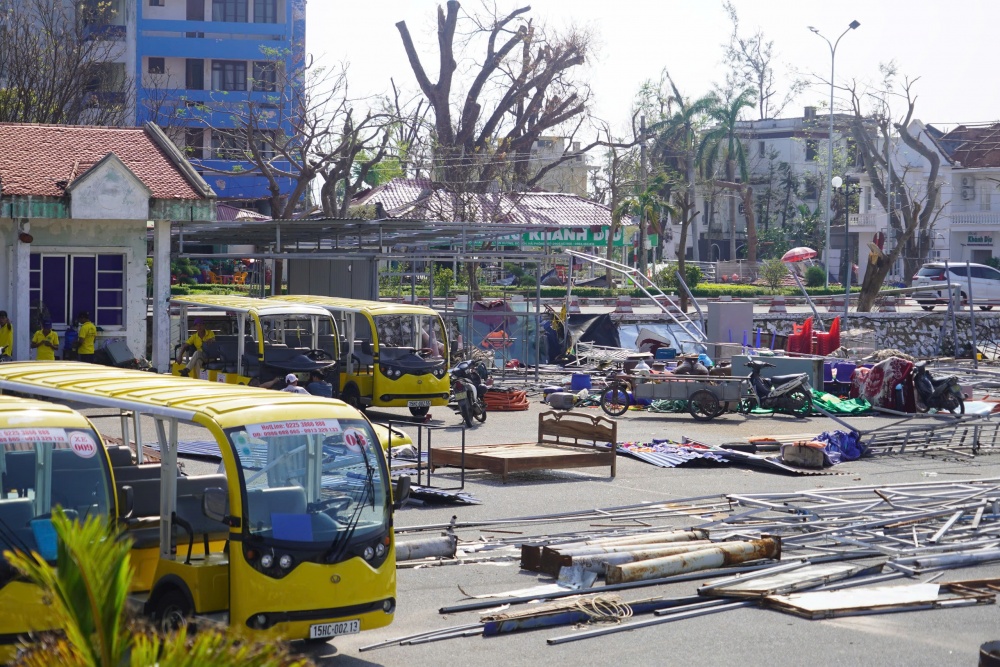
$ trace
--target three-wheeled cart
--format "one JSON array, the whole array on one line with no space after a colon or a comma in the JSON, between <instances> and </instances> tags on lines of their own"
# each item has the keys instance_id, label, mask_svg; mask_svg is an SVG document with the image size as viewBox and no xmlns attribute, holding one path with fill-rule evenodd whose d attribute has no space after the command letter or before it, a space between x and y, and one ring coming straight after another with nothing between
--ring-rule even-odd
<instances>
[{"instance_id":1,"label":"three-wheeled cart","mask_svg":"<svg viewBox=\"0 0 1000 667\"><path fill-rule=\"evenodd\" d=\"M601 395L601 407L608 415L617 416L625 413L635 400L679 400L687 401L689 411L693 418L700 421L710 420L724 413L732 402L736 404L746 395L746 378L736 378L705 376L656 376L650 377L630 375L617 377L609 383Z\"/></svg>"}]
</instances>

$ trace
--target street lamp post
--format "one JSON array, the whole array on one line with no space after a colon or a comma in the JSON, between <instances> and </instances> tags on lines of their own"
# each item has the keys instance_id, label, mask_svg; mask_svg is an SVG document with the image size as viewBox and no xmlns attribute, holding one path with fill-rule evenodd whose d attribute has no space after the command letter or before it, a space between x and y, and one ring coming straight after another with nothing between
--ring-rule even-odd
<instances>
[{"instance_id":1,"label":"street lamp post","mask_svg":"<svg viewBox=\"0 0 1000 667\"><path fill-rule=\"evenodd\" d=\"M837 175L831 179L831 190L842 189L844 196L844 216L845 220L844 251L845 257L843 282L845 289L844 320L845 324L849 309L853 263L850 250L849 221L850 191L852 185L858 183L858 179L849 175L843 179Z\"/></svg>"},{"instance_id":2,"label":"street lamp post","mask_svg":"<svg viewBox=\"0 0 1000 667\"><path fill-rule=\"evenodd\" d=\"M832 43L813 26L807 26L810 30L825 40L830 48L831 56L830 96L828 150L828 159L827 182L831 182L833 171L833 134L834 112L833 108L834 98L834 80L836 48L843 36L860 26L859 21L853 20L845 31ZM832 192L827 187L826 210L825 220L826 224L826 233L824 253L826 274L825 279L825 287L829 288L829 256L832 196Z\"/></svg>"}]
</instances>

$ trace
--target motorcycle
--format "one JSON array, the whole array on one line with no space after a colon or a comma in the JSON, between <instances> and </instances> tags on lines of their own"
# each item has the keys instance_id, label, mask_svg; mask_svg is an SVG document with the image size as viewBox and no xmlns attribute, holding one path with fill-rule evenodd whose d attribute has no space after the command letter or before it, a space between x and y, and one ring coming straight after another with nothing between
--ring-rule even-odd
<instances>
[{"instance_id":1,"label":"motorcycle","mask_svg":"<svg viewBox=\"0 0 1000 667\"><path fill-rule=\"evenodd\" d=\"M964 414L964 398L960 389L957 376L953 375L938 379L933 378L926 368L927 361L922 361L915 364L911 372L911 378L915 390L917 409L921 412L926 412L930 409L945 410L957 416Z\"/></svg>"},{"instance_id":2,"label":"motorcycle","mask_svg":"<svg viewBox=\"0 0 1000 667\"><path fill-rule=\"evenodd\" d=\"M474 419L481 423L486 422L486 405L484 399L486 388L484 380L489 378L487 369L482 362L477 363L467 360L460 363L451 369L451 386L453 398L457 409L467 426L472 427Z\"/></svg>"},{"instance_id":3,"label":"motorcycle","mask_svg":"<svg viewBox=\"0 0 1000 667\"><path fill-rule=\"evenodd\" d=\"M807 373L801 373L775 376L771 378L763 378L760 374L763 368L772 368L776 366L758 359L754 359L745 364L751 370L746 380L750 390L740 403L740 410L746 414L758 407L801 417L807 416L811 412L812 406L811 392Z\"/></svg>"}]
</instances>

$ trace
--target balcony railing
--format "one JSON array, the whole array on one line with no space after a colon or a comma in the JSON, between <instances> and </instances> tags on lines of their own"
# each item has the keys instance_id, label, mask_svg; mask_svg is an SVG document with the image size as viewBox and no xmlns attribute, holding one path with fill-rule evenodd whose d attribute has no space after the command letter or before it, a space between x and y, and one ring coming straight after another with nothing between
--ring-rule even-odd
<instances>
[{"instance_id":1,"label":"balcony railing","mask_svg":"<svg viewBox=\"0 0 1000 667\"><path fill-rule=\"evenodd\" d=\"M971 213L963 212L961 213L953 213L951 216L951 224L954 226L971 226L994 227L1000 227L1000 212L977 212Z\"/></svg>"},{"instance_id":2,"label":"balcony railing","mask_svg":"<svg viewBox=\"0 0 1000 667\"><path fill-rule=\"evenodd\" d=\"M865 212L867 213L853 214L849 215L851 227L868 228L885 228L887 225L887 217L885 213L875 212Z\"/></svg>"}]
</instances>

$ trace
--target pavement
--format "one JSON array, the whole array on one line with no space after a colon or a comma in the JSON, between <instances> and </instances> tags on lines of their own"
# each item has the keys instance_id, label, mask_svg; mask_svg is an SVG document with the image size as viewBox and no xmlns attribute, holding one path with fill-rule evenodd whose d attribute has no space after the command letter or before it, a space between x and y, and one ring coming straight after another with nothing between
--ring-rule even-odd
<instances>
[{"instance_id":1,"label":"pavement","mask_svg":"<svg viewBox=\"0 0 1000 667\"><path fill-rule=\"evenodd\" d=\"M1000 638L1000 607L993 605L811 621L769 610L747 608L556 646L547 645L546 639L575 632L570 626L491 638L471 637L360 652L358 648L388 639L478 621L475 611L443 616L437 610L473 595L522 589L550 581L542 576L520 570L516 562L402 568L398 572L398 606L392 626L340 639L307 652L321 665L405 665L409 667L452 665L604 665L620 662L635 665L737 665L759 660L778 665L975 665L981 643ZM663 469L619 456L617 478L611 479L606 468L514 473L504 485L497 475L468 471L465 490L483 501L477 506L409 506L395 513L398 533L411 526L448 522L453 516L462 521L528 516L735 492L774 492L826 487L1000 477L1000 455L983 455L979 457L896 455L845 463L835 468L837 475L814 477L785 476L736 468ZM827 418L725 415L701 424L684 415L629 412L618 419L620 441L688 437L716 444L756 435L816 433L836 426ZM490 413L487 422L466 431L468 444L534 441L539 412L547 409L534 396L528 412ZM599 521L506 527L502 530L459 530L461 540L583 530ZM447 409L433 409L434 444L458 444L461 432L458 416ZM623 592L623 598L693 595L698 581ZM1000 576L1000 565L946 572L943 581ZM859 429L869 429L892 422L882 417L853 417ZM435 484L446 486L459 482L455 471L435 475ZM681 517L671 524L683 528L698 521ZM371 411L376 418L406 411Z\"/></svg>"}]
</instances>

